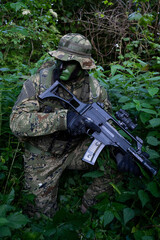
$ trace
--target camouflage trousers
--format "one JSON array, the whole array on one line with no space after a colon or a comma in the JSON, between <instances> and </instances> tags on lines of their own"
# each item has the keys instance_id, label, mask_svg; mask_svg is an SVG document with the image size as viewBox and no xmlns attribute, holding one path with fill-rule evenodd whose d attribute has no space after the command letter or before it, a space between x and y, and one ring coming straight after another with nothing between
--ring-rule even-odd
<instances>
[{"instance_id":1,"label":"camouflage trousers","mask_svg":"<svg viewBox=\"0 0 160 240\"><path fill-rule=\"evenodd\" d=\"M57 200L58 186L60 178L62 174L65 169L88 170L90 171L95 170L95 167L82 161L81 159L83 155L87 148L85 143L80 143L74 151L69 154L64 155L60 157L54 157L46 153L40 154L32 153L26 150L24 156L24 160L25 180L26 188L29 192L34 194L36 196L34 209L31 209L31 212L36 213L42 213L50 217L54 215L57 209ZM103 175L105 176L94 179L92 183L87 190L83 197L82 202L86 209L87 208L96 203L95 197L99 194L105 192L112 195L112 188L110 182L112 181L109 174Z\"/></svg>"}]
</instances>

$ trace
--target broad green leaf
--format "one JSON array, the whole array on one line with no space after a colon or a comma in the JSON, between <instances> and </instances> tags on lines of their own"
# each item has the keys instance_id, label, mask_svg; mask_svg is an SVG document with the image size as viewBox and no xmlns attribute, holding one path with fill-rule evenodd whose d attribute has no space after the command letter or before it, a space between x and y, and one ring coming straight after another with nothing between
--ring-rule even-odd
<instances>
[{"instance_id":1,"label":"broad green leaf","mask_svg":"<svg viewBox=\"0 0 160 240\"><path fill-rule=\"evenodd\" d=\"M155 159L160 158L160 154L154 150L152 149L150 149L147 151L150 156L150 159Z\"/></svg>"},{"instance_id":2,"label":"broad green leaf","mask_svg":"<svg viewBox=\"0 0 160 240\"><path fill-rule=\"evenodd\" d=\"M132 99L134 100L132 101L136 103L136 107L137 111L140 111L141 107L141 104L139 100Z\"/></svg>"},{"instance_id":3,"label":"broad green leaf","mask_svg":"<svg viewBox=\"0 0 160 240\"><path fill-rule=\"evenodd\" d=\"M114 216L112 212L108 210L104 212L104 228L107 224L111 223L114 218Z\"/></svg>"},{"instance_id":4,"label":"broad green leaf","mask_svg":"<svg viewBox=\"0 0 160 240\"><path fill-rule=\"evenodd\" d=\"M134 12L128 16L128 20L132 20L131 21L133 20L138 21L142 18L142 15L141 14L137 12Z\"/></svg>"},{"instance_id":5,"label":"broad green leaf","mask_svg":"<svg viewBox=\"0 0 160 240\"><path fill-rule=\"evenodd\" d=\"M0 226L7 225L8 221L7 218L1 217L0 218Z\"/></svg>"},{"instance_id":6,"label":"broad green leaf","mask_svg":"<svg viewBox=\"0 0 160 240\"><path fill-rule=\"evenodd\" d=\"M154 107L150 104L143 102L145 103L140 104L143 106L141 107L148 108L152 108Z\"/></svg>"},{"instance_id":7,"label":"broad green leaf","mask_svg":"<svg viewBox=\"0 0 160 240\"><path fill-rule=\"evenodd\" d=\"M130 98L126 96L122 96L118 101L120 103L124 103L130 100Z\"/></svg>"},{"instance_id":8,"label":"broad green leaf","mask_svg":"<svg viewBox=\"0 0 160 240\"><path fill-rule=\"evenodd\" d=\"M6 203L9 204L14 200L15 194L15 192L13 188L9 194L8 194L6 199Z\"/></svg>"},{"instance_id":9,"label":"broad green leaf","mask_svg":"<svg viewBox=\"0 0 160 240\"><path fill-rule=\"evenodd\" d=\"M130 199L135 199L135 193L130 192L128 191L124 191L126 192L122 192L122 194L118 196L118 201L123 202L125 202L129 200Z\"/></svg>"},{"instance_id":10,"label":"broad green leaf","mask_svg":"<svg viewBox=\"0 0 160 240\"><path fill-rule=\"evenodd\" d=\"M131 232L131 233L135 233L137 230L138 229L134 226L133 225Z\"/></svg>"},{"instance_id":11,"label":"broad green leaf","mask_svg":"<svg viewBox=\"0 0 160 240\"><path fill-rule=\"evenodd\" d=\"M142 240L143 235L144 237L144 232L139 230L136 230L134 233L134 239L137 240Z\"/></svg>"},{"instance_id":12,"label":"broad green leaf","mask_svg":"<svg viewBox=\"0 0 160 240\"><path fill-rule=\"evenodd\" d=\"M147 187L147 190L155 197L160 197L160 190L157 185L157 183L152 181L152 182L149 183Z\"/></svg>"},{"instance_id":13,"label":"broad green leaf","mask_svg":"<svg viewBox=\"0 0 160 240\"><path fill-rule=\"evenodd\" d=\"M160 142L159 143L158 139L152 136L148 136L147 139L147 143L153 146L158 146Z\"/></svg>"},{"instance_id":14,"label":"broad green leaf","mask_svg":"<svg viewBox=\"0 0 160 240\"><path fill-rule=\"evenodd\" d=\"M154 118L149 121L152 127L156 127L160 125L160 118Z\"/></svg>"},{"instance_id":15,"label":"broad green leaf","mask_svg":"<svg viewBox=\"0 0 160 240\"><path fill-rule=\"evenodd\" d=\"M93 229L89 229L85 236L87 239L94 239L95 235Z\"/></svg>"},{"instance_id":16,"label":"broad green leaf","mask_svg":"<svg viewBox=\"0 0 160 240\"><path fill-rule=\"evenodd\" d=\"M21 228L21 227L26 225L29 221L29 219L27 217L20 213L17 212L15 213L12 214L12 212L7 218L7 219L9 223L7 225L12 228L15 229Z\"/></svg>"},{"instance_id":17,"label":"broad green leaf","mask_svg":"<svg viewBox=\"0 0 160 240\"><path fill-rule=\"evenodd\" d=\"M154 95L158 93L159 89L160 88L149 88L148 90L149 94L153 97Z\"/></svg>"},{"instance_id":18,"label":"broad green leaf","mask_svg":"<svg viewBox=\"0 0 160 240\"><path fill-rule=\"evenodd\" d=\"M6 226L2 226L4 227L0 227L0 238L5 237L11 236L11 232L9 228Z\"/></svg>"},{"instance_id":19,"label":"broad green leaf","mask_svg":"<svg viewBox=\"0 0 160 240\"><path fill-rule=\"evenodd\" d=\"M120 65L112 65L111 68L111 72L112 76L114 76L117 70L124 70L126 69L122 66Z\"/></svg>"},{"instance_id":20,"label":"broad green leaf","mask_svg":"<svg viewBox=\"0 0 160 240\"><path fill-rule=\"evenodd\" d=\"M40 239L40 237L41 233L37 232L24 232L23 235L23 240L36 240Z\"/></svg>"},{"instance_id":21,"label":"broad green leaf","mask_svg":"<svg viewBox=\"0 0 160 240\"><path fill-rule=\"evenodd\" d=\"M150 109L141 108L141 111L151 114L156 114L158 113L154 110Z\"/></svg>"},{"instance_id":22,"label":"broad green leaf","mask_svg":"<svg viewBox=\"0 0 160 240\"><path fill-rule=\"evenodd\" d=\"M56 232L56 227L51 226L49 229L49 227L45 230L45 234L44 235L48 237L49 237L55 234Z\"/></svg>"},{"instance_id":23,"label":"broad green leaf","mask_svg":"<svg viewBox=\"0 0 160 240\"><path fill-rule=\"evenodd\" d=\"M160 77L159 79L159 76L155 76L157 77L153 77L145 80L154 81L159 81Z\"/></svg>"},{"instance_id":24,"label":"broad green leaf","mask_svg":"<svg viewBox=\"0 0 160 240\"><path fill-rule=\"evenodd\" d=\"M133 71L132 70L127 68L126 70L130 75L134 75Z\"/></svg>"},{"instance_id":25,"label":"broad green leaf","mask_svg":"<svg viewBox=\"0 0 160 240\"><path fill-rule=\"evenodd\" d=\"M83 174L83 177L87 177L94 178L100 177L104 175L104 172L100 171L94 171L90 172Z\"/></svg>"},{"instance_id":26,"label":"broad green leaf","mask_svg":"<svg viewBox=\"0 0 160 240\"><path fill-rule=\"evenodd\" d=\"M143 235L142 240L155 240L155 238L151 236L144 236Z\"/></svg>"},{"instance_id":27,"label":"broad green leaf","mask_svg":"<svg viewBox=\"0 0 160 240\"><path fill-rule=\"evenodd\" d=\"M148 63L146 63L143 61L139 59L136 60L144 67L148 65Z\"/></svg>"},{"instance_id":28,"label":"broad green leaf","mask_svg":"<svg viewBox=\"0 0 160 240\"><path fill-rule=\"evenodd\" d=\"M128 221L129 221L134 218L135 214L133 210L130 208L125 208L123 211L123 217L125 226L126 225Z\"/></svg>"},{"instance_id":29,"label":"broad green leaf","mask_svg":"<svg viewBox=\"0 0 160 240\"><path fill-rule=\"evenodd\" d=\"M3 59L3 54L0 50L0 59Z\"/></svg>"},{"instance_id":30,"label":"broad green leaf","mask_svg":"<svg viewBox=\"0 0 160 240\"><path fill-rule=\"evenodd\" d=\"M135 108L136 104L135 106L135 103L131 102L130 103L126 103L123 107L124 110Z\"/></svg>"},{"instance_id":31,"label":"broad green leaf","mask_svg":"<svg viewBox=\"0 0 160 240\"><path fill-rule=\"evenodd\" d=\"M8 68L0 68L0 71L5 72L11 70Z\"/></svg>"},{"instance_id":32,"label":"broad green leaf","mask_svg":"<svg viewBox=\"0 0 160 240\"><path fill-rule=\"evenodd\" d=\"M151 116L151 115L144 112L141 112L140 114L140 118L143 124L144 124L148 121L150 120Z\"/></svg>"},{"instance_id":33,"label":"broad green leaf","mask_svg":"<svg viewBox=\"0 0 160 240\"><path fill-rule=\"evenodd\" d=\"M17 3L12 3L11 2L10 7L16 11L16 12L22 8L23 6L23 8L27 8L28 7L24 4L20 2L15 2Z\"/></svg>"},{"instance_id":34,"label":"broad green leaf","mask_svg":"<svg viewBox=\"0 0 160 240\"><path fill-rule=\"evenodd\" d=\"M16 26L17 27L12 27L10 31L14 33L17 33L18 32L25 36L28 36L28 32L24 27Z\"/></svg>"},{"instance_id":35,"label":"broad green leaf","mask_svg":"<svg viewBox=\"0 0 160 240\"><path fill-rule=\"evenodd\" d=\"M141 200L142 206L143 208L148 201L149 203L149 199L150 200L148 195L144 190L140 190L139 189L138 194L140 200Z\"/></svg>"},{"instance_id":36,"label":"broad green leaf","mask_svg":"<svg viewBox=\"0 0 160 240\"><path fill-rule=\"evenodd\" d=\"M14 208L14 207L8 204L3 204L1 205L0 206L0 215L1 217L5 217L6 213L9 211L13 210Z\"/></svg>"},{"instance_id":37,"label":"broad green leaf","mask_svg":"<svg viewBox=\"0 0 160 240\"><path fill-rule=\"evenodd\" d=\"M123 38L123 41L130 41L130 38L128 36L127 38Z\"/></svg>"},{"instance_id":38,"label":"broad green leaf","mask_svg":"<svg viewBox=\"0 0 160 240\"><path fill-rule=\"evenodd\" d=\"M120 80L125 80L125 76L121 74L117 74L114 76L110 77L110 82L114 81L115 80L122 79Z\"/></svg>"}]
</instances>

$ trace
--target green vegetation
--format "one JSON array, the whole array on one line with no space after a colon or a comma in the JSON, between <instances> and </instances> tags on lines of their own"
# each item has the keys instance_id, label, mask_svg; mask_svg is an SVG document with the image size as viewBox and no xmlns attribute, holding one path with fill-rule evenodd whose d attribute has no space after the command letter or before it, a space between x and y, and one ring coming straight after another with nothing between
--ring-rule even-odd
<instances>
[{"instance_id":1,"label":"green vegetation","mask_svg":"<svg viewBox=\"0 0 160 240\"><path fill-rule=\"evenodd\" d=\"M20 0L8 1L1 2L0 23L0 44L1 48L0 55L0 130L1 134L0 173L0 239L8 240L49 239L71 239L138 240L155 240L160 239L160 170L155 178L150 178L145 171L140 179L124 174L123 181L116 185L111 183L115 194L110 198L105 194L98 196L99 202L85 214L80 213L81 198L92 178L102 175L104 170L103 163L106 159L110 159L108 151L104 151L99 158L100 172L93 172L88 175L83 172L66 172L61 181L59 195L59 210L53 219L49 219L43 215L41 219L28 218L23 209L27 202L33 202L34 197L23 190L23 147L12 134L9 128L9 116L24 81L40 67L42 63L49 59L48 51L56 48L60 36L71 31L86 34L94 46L93 56L100 65L92 74L105 86L109 93L113 108L113 112L121 108L127 110L133 119L137 120L138 125L133 134L141 137L144 141L145 149L150 155L150 159L156 167L160 169L160 135L159 131L160 123L160 92L159 88L160 68L159 17L160 5L158 0L108 1L70 1L61 0L43 1Z\"/></svg>"}]
</instances>

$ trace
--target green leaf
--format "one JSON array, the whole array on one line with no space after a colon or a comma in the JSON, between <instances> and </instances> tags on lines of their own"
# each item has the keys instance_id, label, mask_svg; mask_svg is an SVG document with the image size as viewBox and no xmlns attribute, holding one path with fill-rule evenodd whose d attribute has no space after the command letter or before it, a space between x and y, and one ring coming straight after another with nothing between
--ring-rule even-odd
<instances>
[{"instance_id":1,"label":"green leaf","mask_svg":"<svg viewBox=\"0 0 160 240\"><path fill-rule=\"evenodd\" d=\"M135 103L131 102L130 103L126 103L123 107L124 110L135 108L136 104L135 106Z\"/></svg>"},{"instance_id":2,"label":"green leaf","mask_svg":"<svg viewBox=\"0 0 160 240\"><path fill-rule=\"evenodd\" d=\"M121 194L120 190L118 188L114 183L110 183L111 186L120 194Z\"/></svg>"},{"instance_id":3,"label":"green leaf","mask_svg":"<svg viewBox=\"0 0 160 240\"><path fill-rule=\"evenodd\" d=\"M147 190L155 197L160 197L160 190L157 185L157 183L152 181L152 182L149 183L147 187Z\"/></svg>"},{"instance_id":4,"label":"green leaf","mask_svg":"<svg viewBox=\"0 0 160 240\"><path fill-rule=\"evenodd\" d=\"M133 71L132 70L127 68L126 70L130 75L134 75Z\"/></svg>"},{"instance_id":5,"label":"green leaf","mask_svg":"<svg viewBox=\"0 0 160 240\"><path fill-rule=\"evenodd\" d=\"M0 227L0 237L4 237L11 236L11 232L9 228L6 226L2 226L4 227Z\"/></svg>"},{"instance_id":6,"label":"green leaf","mask_svg":"<svg viewBox=\"0 0 160 240\"><path fill-rule=\"evenodd\" d=\"M111 68L111 72L112 76L114 76L117 70L124 70L126 69L122 66L120 65L112 65Z\"/></svg>"},{"instance_id":7,"label":"green leaf","mask_svg":"<svg viewBox=\"0 0 160 240\"><path fill-rule=\"evenodd\" d=\"M128 16L128 20L132 20L131 21L133 20L138 21L142 18L142 15L141 14L137 12L134 12Z\"/></svg>"},{"instance_id":8,"label":"green leaf","mask_svg":"<svg viewBox=\"0 0 160 240\"><path fill-rule=\"evenodd\" d=\"M132 99L134 100L132 101L136 103L136 107L137 111L140 111L141 109L141 104L139 100Z\"/></svg>"},{"instance_id":9,"label":"green leaf","mask_svg":"<svg viewBox=\"0 0 160 240\"><path fill-rule=\"evenodd\" d=\"M13 188L9 194L8 194L6 199L6 203L9 204L14 200L15 194L15 192Z\"/></svg>"},{"instance_id":10,"label":"green leaf","mask_svg":"<svg viewBox=\"0 0 160 240\"><path fill-rule=\"evenodd\" d=\"M160 158L160 154L154 150L152 149L150 149L147 151L150 156L150 159L155 159Z\"/></svg>"},{"instance_id":11,"label":"green leaf","mask_svg":"<svg viewBox=\"0 0 160 240\"><path fill-rule=\"evenodd\" d=\"M149 199L150 200L148 195L144 190L140 190L139 189L138 194L140 200L141 200L142 206L143 208L148 201L149 203Z\"/></svg>"},{"instance_id":12,"label":"green leaf","mask_svg":"<svg viewBox=\"0 0 160 240\"><path fill-rule=\"evenodd\" d=\"M14 208L14 207L8 204L3 204L1 205L0 206L0 215L1 217L5 217L6 213L9 211L13 210Z\"/></svg>"},{"instance_id":13,"label":"green leaf","mask_svg":"<svg viewBox=\"0 0 160 240\"><path fill-rule=\"evenodd\" d=\"M128 36L127 38L123 38L123 41L130 41L130 38Z\"/></svg>"},{"instance_id":14,"label":"green leaf","mask_svg":"<svg viewBox=\"0 0 160 240\"><path fill-rule=\"evenodd\" d=\"M0 50L0 59L3 59L3 54Z\"/></svg>"},{"instance_id":15,"label":"green leaf","mask_svg":"<svg viewBox=\"0 0 160 240\"><path fill-rule=\"evenodd\" d=\"M159 143L158 139L152 136L148 136L147 139L147 143L153 146L158 146L160 142Z\"/></svg>"},{"instance_id":16,"label":"green leaf","mask_svg":"<svg viewBox=\"0 0 160 240\"><path fill-rule=\"evenodd\" d=\"M151 236L144 236L140 239L145 240L154 240L155 238Z\"/></svg>"},{"instance_id":17,"label":"green leaf","mask_svg":"<svg viewBox=\"0 0 160 240\"><path fill-rule=\"evenodd\" d=\"M140 114L140 118L143 124L144 124L149 121L149 120L151 117L151 115L144 112L141 112Z\"/></svg>"},{"instance_id":18,"label":"green leaf","mask_svg":"<svg viewBox=\"0 0 160 240\"><path fill-rule=\"evenodd\" d=\"M17 27L13 27L9 30L14 33L19 33L25 36L28 36L29 35L27 29L24 29L26 28L19 26L15 26Z\"/></svg>"},{"instance_id":19,"label":"green leaf","mask_svg":"<svg viewBox=\"0 0 160 240\"><path fill-rule=\"evenodd\" d=\"M151 114L157 114L157 112L153 110L149 109L141 108L141 111Z\"/></svg>"},{"instance_id":20,"label":"green leaf","mask_svg":"<svg viewBox=\"0 0 160 240\"><path fill-rule=\"evenodd\" d=\"M141 240L144 235L144 232L136 229L136 231L134 233L134 239L137 240Z\"/></svg>"},{"instance_id":21,"label":"green leaf","mask_svg":"<svg viewBox=\"0 0 160 240\"><path fill-rule=\"evenodd\" d=\"M159 76L155 76L157 77L153 77L145 80L154 81L159 81Z\"/></svg>"},{"instance_id":22,"label":"green leaf","mask_svg":"<svg viewBox=\"0 0 160 240\"><path fill-rule=\"evenodd\" d=\"M122 96L118 101L119 103L123 103L129 101L130 99L130 98L126 96Z\"/></svg>"},{"instance_id":23,"label":"green leaf","mask_svg":"<svg viewBox=\"0 0 160 240\"><path fill-rule=\"evenodd\" d=\"M93 229L89 229L85 236L87 239L94 239L95 237L95 235Z\"/></svg>"},{"instance_id":24,"label":"green leaf","mask_svg":"<svg viewBox=\"0 0 160 240\"><path fill-rule=\"evenodd\" d=\"M29 221L27 217L20 213L16 212L17 213L10 214L7 218L8 222L10 223L7 225L14 229L16 229L21 228L21 227L26 225Z\"/></svg>"},{"instance_id":25,"label":"green leaf","mask_svg":"<svg viewBox=\"0 0 160 240\"><path fill-rule=\"evenodd\" d=\"M100 177L104 175L104 172L100 171L91 171L93 172L89 172L82 175L82 177L86 177L95 178Z\"/></svg>"},{"instance_id":26,"label":"green leaf","mask_svg":"<svg viewBox=\"0 0 160 240\"><path fill-rule=\"evenodd\" d=\"M148 63L146 63L143 61L139 59L136 59L143 67L148 66Z\"/></svg>"},{"instance_id":27,"label":"green leaf","mask_svg":"<svg viewBox=\"0 0 160 240\"><path fill-rule=\"evenodd\" d=\"M114 218L114 216L112 212L108 210L104 212L104 228L107 224L111 223Z\"/></svg>"},{"instance_id":28,"label":"green leaf","mask_svg":"<svg viewBox=\"0 0 160 240\"><path fill-rule=\"evenodd\" d=\"M160 124L160 118L154 118L149 121L151 125L153 128L159 126Z\"/></svg>"},{"instance_id":29,"label":"green leaf","mask_svg":"<svg viewBox=\"0 0 160 240\"><path fill-rule=\"evenodd\" d=\"M16 12L22 8L23 6L23 8L27 8L28 7L24 4L20 2L15 2L17 3L12 3L11 2L10 7L16 11Z\"/></svg>"},{"instance_id":30,"label":"green leaf","mask_svg":"<svg viewBox=\"0 0 160 240\"><path fill-rule=\"evenodd\" d=\"M149 88L148 90L149 94L153 97L154 95L158 93L159 89L160 88Z\"/></svg>"},{"instance_id":31,"label":"green leaf","mask_svg":"<svg viewBox=\"0 0 160 240\"><path fill-rule=\"evenodd\" d=\"M140 104L142 105L142 107L146 108L150 108L148 109L153 108L152 105L149 104L144 102L145 103Z\"/></svg>"},{"instance_id":32,"label":"green leaf","mask_svg":"<svg viewBox=\"0 0 160 240\"><path fill-rule=\"evenodd\" d=\"M0 71L5 72L11 70L8 68L0 68Z\"/></svg>"},{"instance_id":33,"label":"green leaf","mask_svg":"<svg viewBox=\"0 0 160 240\"><path fill-rule=\"evenodd\" d=\"M35 232L24 232L23 235L23 240L35 240L40 239L40 237L41 233Z\"/></svg>"},{"instance_id":34,"label":"green leaf","mask_svg":"<svg viewBox=\"0 0 160 240\"><path fill-rule=\"evenodd\" d=\"M125 208L123 211L123 217L125 226L126 225L128 221L129 221L134 218L135 214L133 210L130 208Z\"/></svg>"},{"instance_id":35,"label":"green leaf","mask_svg":"<svg viewBox=\"0 0 160 240\"><path fill-rule=\"evenodd\" d=\"M0 219L0 226L7 225L8 221L6 218L2 217Z\"/></svg>"}]
</instances>

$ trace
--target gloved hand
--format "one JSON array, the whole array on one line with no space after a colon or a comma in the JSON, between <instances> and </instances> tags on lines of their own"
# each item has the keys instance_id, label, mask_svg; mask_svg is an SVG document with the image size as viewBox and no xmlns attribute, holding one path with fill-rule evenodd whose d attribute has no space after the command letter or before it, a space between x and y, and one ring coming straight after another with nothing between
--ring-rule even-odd
<instances>
[{"instance_id":1,"label":"gloved hand","mask_svg":"<svg viewBox=\"0 0 160 240\"><path fill-rule=\"evenodd\" d=\"M134 174L136 176L140 176L141 174L141 172L138 166L134 161L133 157L128 153L127 152L124 156L121 152L118 152L115 157L116 159L118 170L121 172L126 172Z\"/></svg>"},{"instance_id":2,"label":"gloved hand","mask_svg":"<svg viewBox=\"0 0 160 240\"><path fill-rule=\"evenodd\" d=\"M85 133L86 133L86 128L83 117L78 114L77 113L72 111L68 111L67 114L67 129L70 135L75 136L81 135Z\"/></svg>"},{"instance_id":3,"label":"gloved hand","mask_svg":"<svg viewBox=\"0 0 160 240\"><path fill-rule=\"evenodd\" d=\"M88 128L89 129L94 132L95 131L100 132L100 128L97 126L91 121L81 116L77 113L73 111L68 111L67 116L67 128L69 133L73 136L77 136L87 133Z\"/></svg>"}]
</instances>

